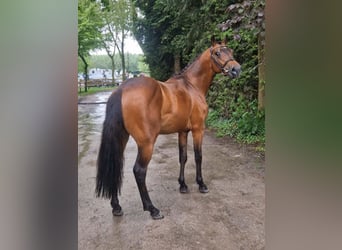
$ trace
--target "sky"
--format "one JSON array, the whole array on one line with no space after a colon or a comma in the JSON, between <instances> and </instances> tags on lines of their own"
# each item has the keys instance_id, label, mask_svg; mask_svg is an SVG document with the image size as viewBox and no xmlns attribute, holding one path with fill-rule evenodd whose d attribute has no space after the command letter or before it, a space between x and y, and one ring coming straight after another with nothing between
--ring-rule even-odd
<instances>
[{"instance_id":1,"label":"sky","mask_svg":"<svg viewBox=\"0 0 342 250\"><path fill-rule=\"evenodd\" d=\"M134 37L127 37L125 41L125 52L127 52L133 54L143 54L143 53L138 43L135 39ZM99 50L93 51L90 53L93 55L106 55L106 51L103 49Z\"/></svg>"}]
</instances>

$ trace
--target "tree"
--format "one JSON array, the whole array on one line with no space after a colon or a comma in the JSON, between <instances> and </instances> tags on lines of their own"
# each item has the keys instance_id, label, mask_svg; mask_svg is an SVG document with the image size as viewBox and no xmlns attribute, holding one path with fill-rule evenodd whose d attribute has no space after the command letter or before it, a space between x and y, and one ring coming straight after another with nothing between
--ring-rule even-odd
<instances>
[{"instance_id":1,"label":"tree","mask_svg":"<svg viewBox=\"0 0 342 250\"><path fill-rule=\"evenodd\" d=\"M132 21L134 10L131 0L106 0L102 2L102 17L105 23L103 31L103 35L102 44L111 60L112 64L112 72L114 74L115 68L114 57L117 48L117 50L121 59L122 71L122 79L125 80L126 78L126 67L125 52L124 48L125 40L130 33L132 29ZM113 74L113 80L114 82L114 76Z\"/></svg>"},{"instance_id":2,"label":"tree","mask_svg":"<svg viewBox=\"0 0 342 250\"><path fill-rule=\"evenodd\" d=\"M152 76L157 79L164 80L173 73L173 55L169 51L165 50L165 45L162 44L162 36L165 30L171 25L170 16L163 8L163 1L135 0L134 2L136 7L138 7L138 11L134 17L134 21L133 32L145 55L146 62L149 66Z\"/></svg>"},{"instance_id":3,"label":"tree","mask_svg":"<svg viewBox=\"0 0 342 250\"><path fill-rule=\"evenodd\" d=\"M178 73L189 61L195 57L207 47L213 33L220 32L216 25L225 15L224 11L227 5L224 1L208 1L188 0L184 1L178 0L157 0L153 1L145 0L135 0L135 6L138 7L138 13L134 20L134 33L146 57L146 62L149 64L152 76L160 80L164 80L174 73Z\"/></svg>"},{"instance_id":4,"label":"tree","mask_svg":"<svg viewBox=\"0 0 342 250\"><path fill-rule=\"evenodd\" d=\"M81 59L84 65L85 90L87 93L88 69L88 65L87 58L89 55L89 51L94 49L100 47L101 35L101 28L103 24L101 19L99 15L99 7L96 3L89 0L79 0L78 5L78 55Z\"/></svg>"},{"instance_id":5,"label":"tree","mask_svg":"<svg viewBox=\"0 0 342 250\"><path fill-rule=\"evenodd\" d=\"M115 59L116 45L115 47L116 39L116 35L115 28L111 13L105 9L103 13L102 12L105 25L102 31L103 34L102 39L102 45L111 61L112 77L112 84L116 83L115 82L115 62L114 57Z\"/></svg>"},{"instance_id":6,"label":"tree","mask_svg":"<svg viewBox=\"0 0 342 250\"><path fill-rule=\"evenodd\" d=\"M262 141L264 137L263 87L265 82L263 76L264 56L264 40L260 39L264 34L264 25L263 16L264 0L245 1L251 4L243 4L243 0L200 0L135 0L134 3L138 10L134 20L134 33L146 57L145 61L150 67L151 76L160 80L165 80L184 66L210 45L210 36L215 35L218 39L229 35L229 47L233 49L235 58L242 64L243 70L239 78L235 79L228 79L220 75L216 76L208 94L208 104L213 115L224 133L250 142Z\"/></svg>"}]
</instances>

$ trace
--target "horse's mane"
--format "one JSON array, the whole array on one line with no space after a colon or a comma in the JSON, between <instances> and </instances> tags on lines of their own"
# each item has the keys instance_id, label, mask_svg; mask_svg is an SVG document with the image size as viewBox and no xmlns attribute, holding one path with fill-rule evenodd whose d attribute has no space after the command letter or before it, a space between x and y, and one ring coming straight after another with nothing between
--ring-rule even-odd
<instances>
[{"instance_id":1,"label":"horse's mane","mask_svg":"<svg viewBox=\"0 0 342 250\"><path fill-rule=\"evenodd\" d=\"M170 77L173 78L177 79L183 77L184 72L194 63L196 62L203 53L203 52L199 54L194 58L196 59L194 59L187 64L180 72L176 73L175 73Z\"/></svg>"}]
</instances>

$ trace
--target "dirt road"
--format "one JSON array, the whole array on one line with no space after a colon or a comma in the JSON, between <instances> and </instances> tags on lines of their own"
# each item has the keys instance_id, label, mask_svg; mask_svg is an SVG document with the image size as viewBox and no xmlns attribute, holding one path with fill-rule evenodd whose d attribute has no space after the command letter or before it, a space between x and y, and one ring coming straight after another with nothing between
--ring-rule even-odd
<instances>
[{"instance_id":1,"label":"dirt road","mask_svg":"<svg viewBox=\"0 0 342 250\"><path fill-rule=\"evenodd\" d=\"M120 201L124 213L123 217L112 217L109 200L95 198L94 194L96 170L96 162L105 110L105 104L96 105L79 105L78 144L78 243L79 249L85 250L102 249L144 249L148 250L161 249L175 249L179 250L192 249L213 249L236 250L249 249L253 250L264 249L265 240L264 235L265 192L264 177L264 160L256 153L245 146L241 146L230 139L217 139L212 132L206 130L203 147L203 178L209 189L209 193L205 194L199 193L198 186L195 181L195 167L191 136L189 133L188 154L188 160L185 170L185 179L190 191L187 195L179 193L178 177L179 173L177 134L159 136L154 149L154 153L147 174L147 185L152 200L155 206L160 209L165 218L156 221L151 218L149 212L144 212L132 170L137 151L134 141L130 138L125 153L124 179ZM80 102L99 102L106 101L110 93L105 92L81 98Z\"/></svg>"}]
</instances>

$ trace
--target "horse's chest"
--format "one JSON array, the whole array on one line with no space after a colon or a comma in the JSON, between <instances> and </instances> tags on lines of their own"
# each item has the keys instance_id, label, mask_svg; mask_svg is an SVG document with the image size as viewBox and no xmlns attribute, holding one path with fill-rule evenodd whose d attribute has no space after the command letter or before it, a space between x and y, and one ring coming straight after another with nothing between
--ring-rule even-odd
<instances>
[{"instance_id":1,"label":"horse's chest","mask_svg":"<svg viewBox=\"0 0 342 250\"><path fill-rule=\"evenodd\" d=\"M205 119L206 119L208 112L208 106L204 98L199 101L195 102L193 106L192 111L190 118L190 123L191 129L203 128Z\"/></svg>"}]
</instances>

